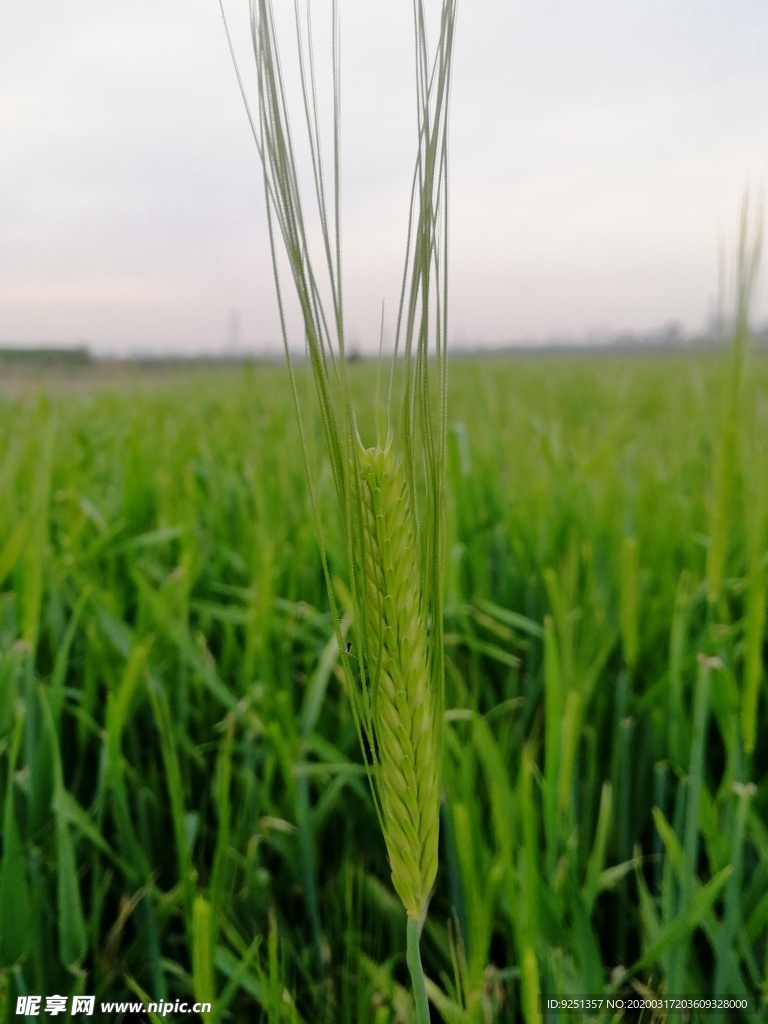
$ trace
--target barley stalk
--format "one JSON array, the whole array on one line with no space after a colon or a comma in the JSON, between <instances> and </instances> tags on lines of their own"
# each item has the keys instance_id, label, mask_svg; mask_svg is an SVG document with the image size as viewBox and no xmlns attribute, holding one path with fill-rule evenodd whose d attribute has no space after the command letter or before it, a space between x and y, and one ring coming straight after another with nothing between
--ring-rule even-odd
<instances>
[{"instance_id":1,"label":"barley stalk","mask_svg":"<svg viewBox=\"0 0 768 1024\"><path fill-rule=\"evenodd\" d=\"M710 542L707 554L706 569L707 595L711 613L721 596L727 561L733 497L744 434L746 370L750 335L749 316L760 265L762 249L762 209L759 205L755 213L747 192L742 202L736 258L736 291L730 361L730 378L723 387L720 431L716 442L713 464L713 489L710 511Z\"/></svg>"},{"instance_id":2,"label":"barley stalk","mask_svg":"<svg viewBox=\"0 0 768 1024\"><path fill-rule=\"evenodd\" d=\"M412 186L404 271L397 316L387 407L387 442L363 448L353 407L345 347L340 226L340 96L338 11L332 2L333 74L333 209L327 200L314 73L310 4L302 16L299 0L294 1L300 80L322 243L318 260L312 258L270 0L250 0L251 31L258 78L258 112L252 112L238 71L238 77L263 168L270 243L282 332L310 487L310 497L326 584L354 719L388 853L393 882L407 913L408 964L413 981L417 1021L428 1024L429 1010L417 941L437 871L440 766L444 694L443 613L444 545L444 489L446 455L447 221L447 115L457 0L440 0L438 40L433 59L428 55L426 0L413 0L416 52L418 147ZM323 531L288 338L277 254L277 237L281 237L304 324L304 334L344 530L359 657L354 667L344 646L333 578L324 546ZM322 269L331 303L324 301L318 270ZM393 410L396 377L402 382L398 408ZM423 495L422 516L416 510L416 493ZM397 431L399 459L394 456L393 429Z\"/></svg>"}]
</instances>

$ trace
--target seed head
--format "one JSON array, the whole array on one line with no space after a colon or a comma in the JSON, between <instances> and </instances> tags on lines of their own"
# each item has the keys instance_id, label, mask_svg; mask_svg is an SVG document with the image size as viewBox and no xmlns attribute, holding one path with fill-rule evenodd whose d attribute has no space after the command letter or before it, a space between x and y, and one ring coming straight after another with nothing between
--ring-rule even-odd
<instances>
[{"instance_id":1,"label":"seed head","mask_svg":"<svg viewBox=\"0 0 768 1024\"><path fill-rule=\"evenodd\" d=\"M360 592L366 667L371 684L372 719L376 748L376 782L393 884L411 918L418 920L424 911L436 877L439 827L439 763L434 696L431 683L414 526L404 474L390 447L365 449L361 454L364 563Z\"/></svg>"}]
</instances>

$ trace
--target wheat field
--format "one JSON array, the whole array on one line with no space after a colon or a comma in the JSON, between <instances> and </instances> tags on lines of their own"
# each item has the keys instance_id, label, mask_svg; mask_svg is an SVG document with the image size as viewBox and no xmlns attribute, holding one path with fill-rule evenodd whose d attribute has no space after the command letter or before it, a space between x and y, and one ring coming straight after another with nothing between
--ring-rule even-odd
<instances>
[{"instance_id":1,"label":"wheat field","mask_svg":"<svg viewBox=\"0 0 768 1024\"><path fill-rule=\"evenodd\" d=\"M213 1020L405 1023L414 1014L405 957L405 911L394 892L331 619L286 370L279 365L92 378L83 369L72 386L19 382L0 399L0 801L3 817L0 869L0 1019L14 1019L17 997L26 993L211 1000ZM728 399L734 356L707 354L449 359L445 625L446 701L437 879L420 945L434 1022L679 1019L660 1010L548 1013L543 996L749 998L751 1011L723 1010L702 1020L765 1020L768 991L768 707L765 678L767 363L751 356L734 417ZM329 563L342 611L350 601L344 540L308 373L297 367ZM375 367L359 362L350 371L363 428Z\"/></svg>"}]
</instances>

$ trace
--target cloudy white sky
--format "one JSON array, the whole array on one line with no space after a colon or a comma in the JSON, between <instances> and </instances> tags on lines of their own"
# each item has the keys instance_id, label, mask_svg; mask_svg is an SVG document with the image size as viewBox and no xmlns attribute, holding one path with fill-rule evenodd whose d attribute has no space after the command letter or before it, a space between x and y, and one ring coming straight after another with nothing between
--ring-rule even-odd
<instances>
[{"instance_id":1,"label":"cloudy white sky","mask_svg":"<svg viewBox=\"0 0 768 1024\"><path fill-rule=\"evenodd\" d=\"M452 111L452 336L463 344L651 330L673 321L692 331L702 326L716 303L718 239L732 245L744 186L765 194L768 177L768 4L763 0L550 0L461 0ZM128 4L70 0L66 4L8 3L0 32L0 343L87 342L104 353L269 349L278 339L257 156L240 101L216 0L133 0ZM348 325L361 346L376 342L382 298L395 306L414 138L411 0L340 0L343 44L344 226ZM229 14L246 66L246 0L227 0ZM768 291L764 273L755 311L757 320L768 320Z\"/></svg>"}]
</instances>

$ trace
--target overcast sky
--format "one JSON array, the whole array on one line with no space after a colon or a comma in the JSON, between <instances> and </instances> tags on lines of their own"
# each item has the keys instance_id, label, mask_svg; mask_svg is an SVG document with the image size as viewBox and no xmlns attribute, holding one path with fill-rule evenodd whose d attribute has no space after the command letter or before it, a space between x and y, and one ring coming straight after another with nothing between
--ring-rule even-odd
<instances>
[{"instance_id":1,"label":"overcast sky","mask_svg":"<svg viewBox=\"0 0 768 1024\"><path fill-rule=\"evenodd\" d=\"M460 0L451 127L451 335L463 344L652 330L672 321L696 331L716 307L718 240L732 249L744 186L764 195L768 176L768 4L763 0L550 0ZM99 352L265 350L278 341L259 169L215 0L133 0L126 4L71 0L64 4L6 4L0 34L0 344L87 341ZM342 0L345 281L349 334L361 346L376 344L382 299L394 311L403 247L415 128L410 0ZM247 3L228 0L227 8L246 68ZM758 322L768 320L768 291L763 274L755 311Z\"/></svg>"}]
</instances>

